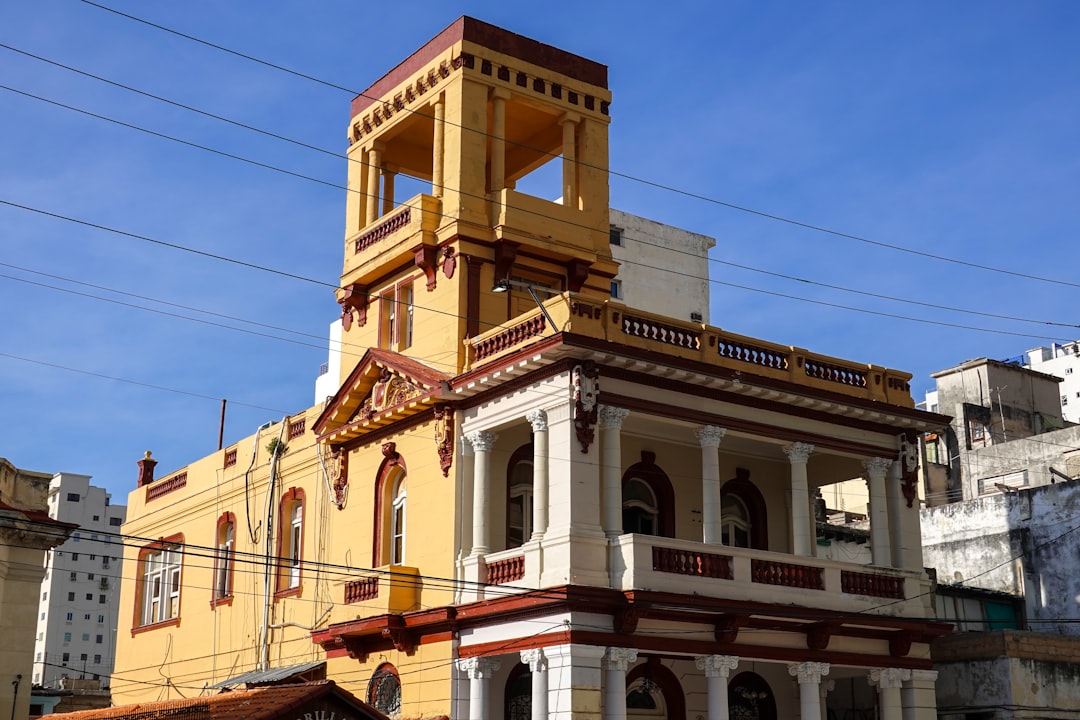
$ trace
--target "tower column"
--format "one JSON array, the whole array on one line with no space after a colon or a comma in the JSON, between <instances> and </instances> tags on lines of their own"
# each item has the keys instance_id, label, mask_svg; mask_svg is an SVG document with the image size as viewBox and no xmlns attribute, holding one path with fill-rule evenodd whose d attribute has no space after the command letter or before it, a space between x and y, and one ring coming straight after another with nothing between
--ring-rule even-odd
<instances>
[{"instance_id":1,"label":"tower column","mask_svg":"<svg viewBox=\"0 0 1080 720\"><path fill-rule=\"evenodd\" d=\"M873 564L884 567L889 567L892 560L889 525L889 518L885 477L893 461L885 458L873 458L862 463L865 470L869 493L870 515L871 545Z\"/></svg>"},{"instance_id":2,"label":"tower column","mask_svg":"<svg viewBox=\"0 0 1080 720\"><path fill-rule=\"evenodd\" d=\"M601 405L598 412L598 423L601 430L602 446L603 518L603 527L605 534L610 540L622 534L622 482L621 449L621 425L630 412L626 409Z\"/></svg>"},{"instance_id":3,"label":"tower column","mask_svg":"<svg viewBox=\"0 0 1080 720\"><path fill-rule=\"evenodd\" d=\"M368 150L367 157L368 164L367 168L366 201L366 209L364 221L365 226L374 222L378 219L380 187L380 178L382 161L383 143L375 141Z\"/></svg>"},{"instance_id":4,"label":"tower column","mask_svg":"<svg viewBox=\"0 0 1080 720\"><path fill-rule=\"evenodd\" d=\"M444 181L444 145L445 99L444 94L440 93L433 103L434 124L433 131L432 174L432 196L442 198Z\"/></svg>"},{"instance_id":5,"label":"tower column","mask_svg":"<svg viewBox=\"0 0 1080 720\"><path fill-rule=\"evenodd\" d=\"M477 431L468 434L466 437L472 445L474 454L473 501L473 523L472 556L485 555L490 551L489 537L488 506L490 466L490 452L497 435L487 431Z\"/></svg>"},{"instance_id":6,"label":"tower column","mask_svg":"<svg viewBox=\"0 0 1080 720\"><path fill-rule=\"evenodd\" d=\"M703 542L707 544L721 544L722 538L720 476L719 469L718 448L726 429L714 426L703 426L694 432L701 446L702 456Z\"/></svg>"},{"instance_id":7,"label":"tower column","mask_svg":"<svg viewBox=\"0 0 1080 720\"><path fill-rule=\"evenodd\" d=\"M577 127L581 117L576 113L565 113L560 120L563 132L562 150L563 162L563 204L568 207L578 208L576 140Z\"/></svg>"},{"instance_id":8,"label":"tower column","mask_svg":"<svg viewBox=\"0 0 1080 720\"><path fill-rule=\"evenodd\" d=\"M541 409L536 409L526 414L526 419L531 425L533 436L533 516L531 540L538 541L542 539L547 528L548 520L548 434L547 413Z\"/></svg>"},{"instance_id":9,"label":"tower column","mask_svg":"<svg viewBox=\"0 0 1080 720\"><path fill-rule=\"evenodd\" d=\"M382 174L383 179L382 198L382 216L389 214L393 209L394 203L394 189L396 173L386 170Z\"/></svg>"},{"instance_id":10,"label":"tower column","mask_svg":"<svg viewBox=\"0 0 1080 720\"><path fill-rule=\"evenodd\" d=\"M491 193L497 193L505 187L505 146L506 124L506 101L510 96L510 92L502 88L494 88L492 92L492 124L490 170L489 184Z\"/></svg>"},{"instance_id":11,"label":"tower column","mask_svg":"<svg viewBox=\"0 0 1080 720\"><path fill-rule=\"evenodd\" d=\"M903 720L901 697L901 689L903 682L911 680L911 671L907 669L893 668L877 668L870 671L868 680L871 685L877 687L879 695L880 716L881 720Z\"/></svg>"},{"instance_id":12,"label":"tower column","mask_svg":"<svg viewBox=\"0 0 1080 720\"><path fill-rule=\"evenodd\" d=\"M633 649L610 647L604 655L604 701L602 715L603 720L626 720L626 677L628 666L637 660L637 651Z\"/></svg>"},{"instance_id":13,"label":"tower column","mask_svg":"<svg viewBox=\"0 0 1080 720\"><path fill-rule=\"evenodd\" d=\"M807 473L807 461L814 448L811 444L797 442L782 448L789 459L791 467L791 521L793 554L803 556L812 556L812 543L813 537L810 510Z\"/></svg>"},{"instance_id":14,"label":"tower column","mask_svg":"<svg viewBox=\"0 0 1080 720\"><path fill-rule=\"evenodd\" d=\"M531 673L531 692L532 696L531 711L531 720L548 720L548 682L547 659L542 648L521 651L520 656L522 662L528 665Z\"/></svg>"},{"instance_id":15,"label":"tower column","mask_svg":"<svg viewBox=\"0 0 1080 720\"><path fill-rule=\"evenodd\" d=\"M800 720L822 720L820 688L822 677L829 674L830 665L826 663L808 661L806 662L788 664L788 670L790 675L798 678L800 694Z\"/></svg>"},{"instance_id":16,"label":"tower column","mask_svg":"<svg viewBox=\"0 0 1080 720\"><path fill-rule=\"evenodd\" d=\"M728 720L729 716L728 691L728 680L730 672L737 667L739 660L737 656L715 655L697 657L695 661L697 669L704 670L707 680L707 720Z\"/></svg>"},{"instance_id":17,"label":"tower column","mask_svg":"<svg viewBox=\"0 0 1080 720\"><path fill-rule=\"evenodd\" d=\"M904 720L936 720L937 716L936 705L935 684L939 671L914 669L910 671L910 678L903 681L901 689L902 716Z\"/></svg>"}]
</instances>

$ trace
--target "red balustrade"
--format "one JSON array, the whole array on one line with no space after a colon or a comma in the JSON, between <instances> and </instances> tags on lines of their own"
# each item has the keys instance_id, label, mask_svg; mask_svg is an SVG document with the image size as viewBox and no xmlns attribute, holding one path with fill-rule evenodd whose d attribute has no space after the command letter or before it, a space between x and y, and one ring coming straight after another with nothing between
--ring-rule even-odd
<instances>
[{"instance_id":1,"label":"red balustrade","mask_svg":"<svg viewBox=\"0 0 1080 720\"><path fill-rule=\"evenodd\" d=\"M515 556L486 564L487 574L487 584L492 585L498 585L518 581L524 578L525 570L525 556Z\"/></svg>"},{"instance_id":2,"label":"red balustrade","mask_svg":"<svg viewBox=\"0 0 1080 720\"><path fill-rule=\"evenodd\" d=\"M475 344L475 360L479 361L512 347L531 338L542 334L546 326L545 318L540 314Z\"/></svg>"},{"instance_id":3,"label":"red balustrade","mask_svg":"<svg viewBox=\"0 0 1080 720\"><path fill-rule=\"evenodd\" d=\"M392 234L409 223L411 218L411 207L406 207L403 211L373 228L356 239L354 252L358 253Z\"/></svg>"},{"instance_id":4,"label":"red balustrade","mask_svg":"<svg viewBox=\"0 0 1080 720\"><path fill-rule=\"evenodd\" d=\"M751 578L753 582L805 589L824 590L823 568L806 566L787 563L753 558L751 562Z\"/></svg>"},{"instance_id":5,"label":"red balustrade","mask_svg":"<svg viewBox=\"0 0 1080 720\"><path fill-rule=\"evenodd\" d=\"M303 436L306 430L306 418L299 418L301 419L289 423L288 430L288 439L292 440L297 438Z\"/></svg>"},{"instance_id":6,"label":"red balustrade","mask_svg":"<svg viewBox=\"0 0 1080 720\"><path fill-rule=\"evenodd\" d=\"M186 486L187 478L187 473L186 471L172 477L147 486L145 500L147 502L154 500L166 494L182 488Z\"/></svg>"},{"instance_id":7,"label":"red balustrade","mask_svg":"<svg viewBox=\"0 0 1080 720\"><path fill-rule=\"evenodd\" d=\"M653 570L668 573L724 579L733 579L731 556L727 556L695 551L653 546L652 550Z\"/></svg>"},{"instance_id":8,"label":"red balustrade","mask_svg":"<svg viewBox=\"0 0 1080 720\"><path fill-rule=\"evenodd\" d=\"M844 593L865 595L869 596L893 599L905 599L903 578L894 576L852 571L841 571L841 588Z\"/></svg>"},{"instance_id":9,"label":"red balustrade","mask_svg":"<svg viewBox=\"0 0 1080 720\"><path fill-rule=\"evenodd\" d=\"M347 604L371 600L377 598L379 589L379 577L368 577L357 580L347 582L345 586L345 597L344 602Z\"/></svg>"}]
</instances>

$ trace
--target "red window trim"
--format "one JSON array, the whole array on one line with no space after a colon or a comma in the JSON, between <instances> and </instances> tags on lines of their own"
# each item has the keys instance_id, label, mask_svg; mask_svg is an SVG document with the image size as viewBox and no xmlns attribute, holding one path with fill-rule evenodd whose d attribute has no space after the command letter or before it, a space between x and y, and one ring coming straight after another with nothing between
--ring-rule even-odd
<instances>
[{"instance_id":1,"label":"red window trim","mask_svg":"<svg viewBox=\"0 0 1080 720\"><path fill-rule=\"evenodd\" d=\"M169 536L160 538L138 549L136 568L136 583L134 597L133 622L131 628L131 636L159 628L179 626L182 615L181 609L183 598L183 580L184 536L182 532ZM177 609L177 616L168 620L145 625L141 624L143 607L143 593L145 592L144 569L147 555L169 547L176 547L180 549L181 591Z\"/></svg>"},{"instance_id":2,"label":"red window trim","mask_svg":"<svg viewBox=\"0 0 1080 720\"><path fill-rule=\"evenodd\" d=\"M667 475L655 462L655 453L642 450L641 455L641 461L629 467L623 475L621 485L624 491L629 479L636 478L642 480L651 488L656 498L658 506L658 536L675 538L675 497L672 485Z\"/></svg>"},{"instance_id":3,"label":"red window trim","mask_svg":"<svg viewBox=\"0 0 1080 720\"><path fill-rule=\"evenodd\" d=\"M234 584L234 569L235 571L237 528L236 517L234 513L227 511L220 516L217 522L215 534L213 573L211 587L211 609L219 606L232 604L235 591ZM228 594L222 597L217 597L217 584L219 557L219 551L222 535L222 529L231 523L233 530L233 539L234 545L232 551L233 558L228 571Z\"/></svg>"},{"instance_id":4,"label":"red window trim","mask_svg":"<svg viewBox=\"0 0 1080 720\"><path fill-rule=\"evenodd\" d=\"M768 550L768 519L767 504L762 494L750 479L750 470L743 468L736 468L736 477L724 483L721 487L721 498L726 494L732 494L739 498L747 509L751 526L750 531L750 541L751 549Z\"/></svg>"},{"instance_id":5,"label":"red window trim","mask_svg":"<svg viewBox=\"0 0 1080 720\"><path fill-rule=\"evenodd\" d=\"M300 595L302 593L303 577L304 538L307 529L306 514L307 507L304 490L292 486L282 497L279 507L279 528L276 551L277 561L277 567L274 598L278 599ZM301 525L300 546L298 555L300 561L298 582L296 586L288 586L289 568L285 554L285 547L286 527L291 537L291 508L298 501L301 505Z\"/></svg>"}]
</instances>

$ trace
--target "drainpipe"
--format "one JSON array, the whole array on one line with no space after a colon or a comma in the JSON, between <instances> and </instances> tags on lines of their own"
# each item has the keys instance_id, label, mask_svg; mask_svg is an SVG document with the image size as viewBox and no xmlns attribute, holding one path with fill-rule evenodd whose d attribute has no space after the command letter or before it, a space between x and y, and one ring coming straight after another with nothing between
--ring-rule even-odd
<instances>
[{"instance_id":1,"label":"drainpipe","mask_svg":"<svg viewBox=\"0 0 1080 720\"><path fill-rule=\"evenodd\" d=\"M17 704L17 699L18 691L22 676L21 674L17 674L16 679L12 681L13 691L13 696L11 714L11 720L15 720L15 715Z\"/></svg>"}]
</instances>

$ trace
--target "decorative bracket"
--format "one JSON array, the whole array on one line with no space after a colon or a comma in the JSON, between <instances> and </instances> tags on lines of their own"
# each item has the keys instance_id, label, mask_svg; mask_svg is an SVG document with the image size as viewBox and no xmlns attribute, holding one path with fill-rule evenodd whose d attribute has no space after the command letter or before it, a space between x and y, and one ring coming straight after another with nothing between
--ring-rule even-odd
<instances>
[{"instance_id":1,"label":"decorative bracket","mask_svg":"<svg viewBox=\"0 0 1080 720\"><path fill-rule=\"evenodd\" d=\"M416 640L412 633L405 627L403 619L398 615L393 615L388 618L387 627L383 628L381 632L383 637L391 640L396 650L410 656L414 655L417 645Z\"/></svg>"},{"instance_id":2,"label":"decorative bracket","mask_svg":"<svg viewBox=\"0 0 1080 720\"><path fill-rule=\"evenodd\" d=\"M437 265L436 261L438 252L437 246L422 244L412 248L415 265L423 271L427 280L426 287L429 292L433 291L436 287L437 280L436 275Z\"/></svg>"},{"instance_id":3,"label":"decorative bracket","mask_svg":"<svg viewBox=\"0 0 1080 720\"><path fill-rule=\"evenodd\" d=\"M901 488L908 508L912 508L917 496L918 450L917 435L910 431L899 435L901 470Z\"/></svg>"},{"instance_id":4,"label":"decorative bracket","mask_svg":"<svg viewBox=\"0 0 1080 720\"><path fill-rule=\"evenodd\" d=\"M347 332L351 327L353 320L353 313L356 312L356 321L359 327L366 325L367 313L370 297L366 287L355 283L345 287L341 300L343 329Z\"/></svg>"},{"instance_id":5,"label":"decorative bracket","mask_svg":"<svg viewBox=\"0 0 1080 720\"><path fill-rule=\"evenodd\" d=\"M831 639L837 628L836 623L822 622L810 625L806 630L806 644L808 649L820 651L827 649Z\"/></svg>"},{"instance_id":6,"label":"decorative bracket","mask_svg":"<svg viewBox=\"0 0 1080 720\"><path fill-rule=\"evenodd\" d=\"M579 293L588 277L591 263L580 259L572 259L567 263L568 285L571 292Z\"/></svg>"},{"instance_id":7,"label":"decorative bracket","mask_svg":"<svg viewBox=\"0 0 1080 720\"><path fill-rule=\"evenodd\" d=\"M444 477L447 477L453 461L454 441L454 423L453 408L447 405L437 405L434 410L435 423L434 428L434 437L439 461Z\"/></svg>"},{"instance_id":8,"label":"decorative bracket","mask_svg":"<svg viewBox=\"0 0 1080 720\"><path fill-rule=\"evenodd\" d=\"M598 418L599 370L594 361L588 360L574 367L572 375L572 387L574 394L574 421L577 440L580 444L582 453L587 453L595 437L595 426Z\"/></svg>"},{"instance_id":9,"label":"decorative bracket","mask_svg":"<svg viewBox=\"0 0 1080 720\"><path fill-rule=\"evenodd\" d=\"M496 242L494 251L495 259L495 282L509 279L512 266L516 258L518 244L504 239Z\"/></svg>"},{"instance_id":10,"label":"decorative bracket","mask_svg":"<svg viewBox=\"0 0 1080 720\"><path fill-rule=\"evenodd\" d=\"M716 620L714 628L714 637L717 642L726 643L732 643L736 642L739 630L747 624L749 620L749 615L733 614L722 615Z\"/></svg>"}]
</instances>

